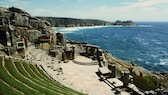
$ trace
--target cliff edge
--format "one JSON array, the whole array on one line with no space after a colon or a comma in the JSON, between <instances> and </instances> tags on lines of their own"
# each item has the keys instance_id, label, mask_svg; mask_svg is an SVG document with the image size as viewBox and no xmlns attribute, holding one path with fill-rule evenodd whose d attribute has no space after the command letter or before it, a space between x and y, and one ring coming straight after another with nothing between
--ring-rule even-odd
<instances>
[{"instance_id":1,"label":"cliff edge","mask_svg":"<svg viewBox=\"0 0 168 95\"><path fill-rule=\"evenodd\" d=\"M65 35L64 35L60 33L55 33L55 32L52 28L53 25L49 22L36 17L32 16L28 13L20 9L13 7L9 8L0 8L0 46L1 54L16 57L27 60L27 59L24 58L29 58L29 55L32 55L31 59L28 59L28 61L32 60L36 60L37 62L41 59L35 59L35 57L32 57L38 55L41 51L41 49L47 53L40 55L42 57L46 57L42 55L48 55L48 54L54 58L59 62L63 62L65 63L69 61L74 59L76 55L80 55L88 57L93 60L98 60L100 66L105 65L105 64L111 68L110 66L117 68L114 70L116 75L120 76L121 80L125 81L124 77L122 77L123 72L125 72L129 73L129 75L133 76L134 84L139 88L146 90L154 90L158 88L161 89L168 89L168 83L167 79L168 73L151 72L139 66L132 62L125 61L114 57L112 55L105 51L99 49L99 47L87 44L88 43L82 43L67 41ZM35 51L30 54L26 54L28 47L32 47L30 46L35 46L34 49L38 48L37 52ZM129 24L124 24L125 26L134 25L133 21L128 21ZM119 25L126 22L124 22L118 21L114 24ZM63 26L71 26L71 24L67 24ZM59 67L58 71L62 70ZM64 23L59 24L62 26ZM66 22L66 19L62 21ZM78 46L78 49L74 48ZM126 81L129 77L128 75ZM55 21L52 22L55 23Z\"/></svg>"}]
</instances>

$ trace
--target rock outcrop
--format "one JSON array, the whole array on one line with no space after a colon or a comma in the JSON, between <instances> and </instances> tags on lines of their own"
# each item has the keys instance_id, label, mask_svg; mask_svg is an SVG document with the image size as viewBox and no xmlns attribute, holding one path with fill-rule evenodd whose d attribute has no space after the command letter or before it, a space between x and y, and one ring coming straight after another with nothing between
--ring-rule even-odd
<instances>
[{"instance_id":1,"label":"rock outcrop","mask_svg":"<svg viewBox=\"0 0 168 95\"><path fill-rule=\"evenodd\" d=\"M123 21L117 20L117 21L113 23L113 25L117 25L126 26L135 26L136 25L133 21L129 20L127 21Z\"/></svg>"},{"instance_id":2,"label":"rock outcrop","mask_svg":"<svg viewBox=\"0 0 168 95\"><path fill-rule=\"evenodd\" d=\"M51 26L60 27L72 27L87 26L96 26L103 25L101 26L108 25L114 25L129 26L135 26L136 24L132 21L131 20L123 21L118 20L115 22L110 22L101 20L89 19L82 19L68 18L52 17L37 17L39 18L47 21L51 23L53 25Z\"/></svg>"},{"instance_id":3,"label":"rock outcrop","mask_svg":"<svg viewBox=\"0 0 168 95\"><path fill-rule=\"evenodd\" d=\"M104 25L110 25L113 23L106 21L101 20L89 19L82 19L68 18L53 17L38 17L38 18L49 21L53 26L58 27L75 27L79 26L77 27L82 26L89 26Z\"/></svg>"},{"instance_id":4,"label":"rock outcrop","mask_svg":"<svg viewBox=\"0 0 168 95\"><path fill-rule=\"evenodd\" d=\"M55 32L52 28L51 24L48 21L42 20L36 17L32 16L28 13L23 10L14 7L6 8L2 8L1 6L0 11L0 35L2 36L0 39L1 44L4 46L9 46L15 48L13 49L17 49L17 46L20 44L18 43L22 38L23 42L22 44L26 46L26 45L28 42L28 41L33 43L37 41L39 41L42 43L47 43L45 42L51 43L47 45L50 45L55 44L56 42L56 36ZM21 41L20 43L21 46ZM51 46L47 46L49 47ZM41 38L43 39L40 39ZM45 39L46 38L48 39Z\"/></svg>"}]
</instances>

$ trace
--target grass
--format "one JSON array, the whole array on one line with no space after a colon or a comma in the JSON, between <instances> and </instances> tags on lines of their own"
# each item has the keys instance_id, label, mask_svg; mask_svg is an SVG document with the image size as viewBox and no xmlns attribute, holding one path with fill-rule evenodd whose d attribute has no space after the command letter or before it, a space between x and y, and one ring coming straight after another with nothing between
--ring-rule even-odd
<instances>
[{"instance_id":1,"label":"grass","mask_svg":"<svg viewBox=\"0 0 168 95\"><path fill-rule=\"evenodd\" d=\"M52 80L50 80L49 82L46 81L44 79L43 80L41 79L40 81L38 76L38 78L37 77L36 78L35 77L34 78L32 76L27 76L27 75L26 76L30 79L36 83L37 83L42 86L61 94L62 93L62 94L67 94L66 91L63 91L63 89L61 89L59 87L55 86L56 84L55 85L51 85L51 82ZM19 63L18 62L16 66L17 66L18 69L18 71L21 71L21 73L24 75L24 72L27 72L23 70L23 68L20 63L20 66L19 66ZM28 64L23 66L28 66L31 65L34 66L32 64L29 64L29 65ZM25 67L30 69L29 67ZM24 62L23 64L25 64ZM34 74L36 74L35 72ZM33 73L33 72L30 72ZM18 68L18 67L20 67ZM16 63L15 63L16 64ZM20 68L20 69L19 69ZM22 70L22 71L21 71ZM31 74L30 75L31 75Z\"/></svg>"},{"instance_id":2,"label":"grass","mask_svg":"<svg viewBox=\"0 0 168 95\"><path fill-rule=\"evenodd\" d=\"M3 65L2 58L1 58L0 62L1 60L0 65L0 76L1 80L5 82L11 86L12 87L13 87L22 92L25 94L30 95L41 95L41 93L35 90L34 90L21 82L16 79L10 75L9 74L6 69L5 69ZM5 90L1 91L4 92L4 91Z\"/></svg>"},{"instance_id":3,"label":"grass","mask_svg":"<svg viewBox=\"0 0 168 95\"><path fill-rule=\"evenodd\" d=\"M84 95L84 94L77 91L75 91L70 88L64 86L48 77L44 72L43 70L38 67L38 66L33 64L29 64L25 62L12 62L12 60L10 59L5 59L4 62L2 57L0 57L0 95L21 95L25 94L30 95L43 95L41 94L50 95Z\"/></svg>"},{"instance_id":4,"label":"grass","mask_svg":"<svg viewBox=\"0 0 168 95\"><path fill-rule=\"evenodd\" d=\"M149 76L145 77L144 77L133 75L134 80L134 84L139 88L145 90L153 90L158 88L157 84L157 80L152 77Z\"/></svg>"},{"instance_id":5,"label":"grass","mask_svg":"<svg viewBox=\"0 0 168 95\"><path fill-rule=\"evenodd\" d=\"M51 86L57 89L65 90L63 91L66 92L67 95L69 92L69 94L73 94L74 95L75 93L82 94L76 91L73 91L73 90L64 86L57 82L50 79L49 78L42 70L37 67L37 64L36 66L32 64L29 64L29 68L33 70L30 71L33 71L34 74L37 74L35 75L41 78L39 79L44 79L43 83L47 83L46 84ZM56 85L58 86L55 86Z\"/></svg>"},{"instance_id":6,"label":"grass","mask_svg":"<svg viewBox=\"0 0 168 95\"><path fill-rule=\"evenodd\" d=\"M8 85L4 82L1 80L0 81L0 95L23 95L23 93Z\"/></svg>"},{"instance_id":7,"label":"grass","mask_svg":"<svg viewBox=\"0 0 168 95\"><path fill-rule=\"evenodd\" d=\"M54 95L57 93L45 87L40 85L25 77L21 76L21 73L20 75L16 69L15 69L11 60L5 60L5 65L6 69L10 72L8 73L11 73L11 75L23 83L36 90L44 94L49 95Z\"/></svg>"}]
</instances>

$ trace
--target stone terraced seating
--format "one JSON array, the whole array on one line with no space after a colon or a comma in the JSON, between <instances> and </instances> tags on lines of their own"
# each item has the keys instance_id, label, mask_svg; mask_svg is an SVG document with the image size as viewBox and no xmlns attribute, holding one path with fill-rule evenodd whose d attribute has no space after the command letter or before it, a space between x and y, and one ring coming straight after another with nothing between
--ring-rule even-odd
<instances>
[{"instance_id":1,"label":"stone terraced seating","mask_svg":"<svg viewBox=\"0 0 168 95\"><path fill-rule=\"evenodd\" d=\"M14 59L10 58L5 58L0 56L0 95L25 95L23 94L30 95L83 95L82 93L78 92L64 86L50 78L37 64L29 64L23 61L18 61ZM14 60L16 61L13 61Z\"/></svg>"}]
</instances>

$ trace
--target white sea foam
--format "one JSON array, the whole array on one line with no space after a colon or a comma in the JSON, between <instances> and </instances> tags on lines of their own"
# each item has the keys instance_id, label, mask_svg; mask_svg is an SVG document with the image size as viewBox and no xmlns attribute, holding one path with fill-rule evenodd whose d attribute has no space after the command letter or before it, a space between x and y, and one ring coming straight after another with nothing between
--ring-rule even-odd
<instances>
[{"instance_id":1,"label":"white sea foam","mask_svg":"<svg viewBox=\"0 0 168 95\"><path fill-rule=\"evenodd\" d=\"M154 27L151 25L141 25L129 26L117 25L112 25L109 27Z\"/></svg>"},{"instance_id":2,"label":"white sea foam","mask_svg":"<svg viewBox=\"0 0 168 95\"><path fill-rule=\"evenodd\" d=\"M151 25L138 25L135 27L154 27Z\"/></svg>"},{"instance_id":3,"label":"white sea foam","mask_svg":"<svg viewBox=\"0 0 168 95\"><path fill-rule=\"evenodd\" d=\"M143 61L143 59L141 58L137 58L137 61Z\"/></svg>"},{"instance_id":4,"label":"white sea foam","mask_svg":"<svg viewBox=\"0 0 168 95\"><path fill-rule=\"evenodd\" d=\"M58 27L60 28L58 32L65 33L70 33L81 30L86 29L93 29L98 28L107 27L109 26L87 26L83 27L61 27L63 28Z\"/></svg>"},{"instance_id":5,"label":"white sea foam","mask_svg":"<svg viewBox=\"0 0 168 95\"><path fill-rule=\"evenodd\" d=\"M155 65L162 65L160 66L168 65L168 59L160 59L160 62L159 63L155 63Z\"/></svg>"},{"instance_id":6,"label":"white sea foam","mask_svg":"<svg viewBox=\"0 0 168 95\"><path fill-rule=\"evenodd\" d=\"M77 27L55 27L55 31L56 29L57 28L61 28L55 32L66 33L70 33L81 30L86 29L92 29L106 27L127 27L125 26L115 25L112 25L108 26L91 26ZM152 27L152 25L138 25L136 26L127 26L130 27Z\"/></svg>"}]
</instances>

